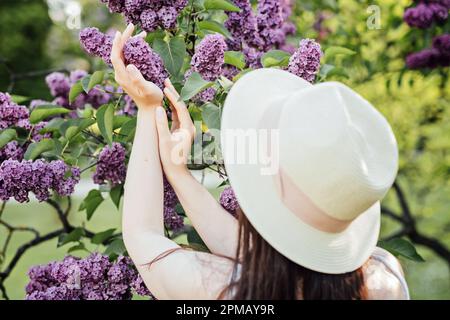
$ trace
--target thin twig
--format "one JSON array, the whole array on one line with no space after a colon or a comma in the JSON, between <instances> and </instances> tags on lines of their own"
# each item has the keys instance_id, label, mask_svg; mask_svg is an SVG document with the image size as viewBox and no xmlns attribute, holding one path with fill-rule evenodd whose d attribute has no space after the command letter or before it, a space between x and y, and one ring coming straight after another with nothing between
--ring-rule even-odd
<instances>
[{"instance_id":1,"label":"thin twig","mask_svg":"<svg viewBox=\"0 0 450 320\"><path fill-rule=\"evenodd\" d=\"M60 205L55 201L51 199L48 199L45 201L55 209L60 220L62 224L64 229L67 233L73 230L73 228L69 223L65 214Z\"/></svg>"}]
</instances>

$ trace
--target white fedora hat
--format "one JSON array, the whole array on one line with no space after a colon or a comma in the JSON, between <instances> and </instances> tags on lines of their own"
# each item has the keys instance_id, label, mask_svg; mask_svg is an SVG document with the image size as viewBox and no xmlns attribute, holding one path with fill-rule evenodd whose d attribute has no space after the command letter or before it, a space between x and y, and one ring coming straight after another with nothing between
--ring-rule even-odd
<instances>
[{"instance_id":1,"label":"white fedora hat","mask_svg":"<svg viewBox=\"0 0 450 320\"><path fill-rule=\"evenodd\" d=\"M243 76L234 84L227 97L223 110L221 128L221 145L228 177L241 207L247 218L264 239L283 255L300 265L315 271L332 274L339 274L356 270L366 262L376 246L380 225L380 201L392 185L397 172L398 154L395 137L387 121L371 104L345 85L335 82L330 82L313 85L285 71L274 69L258 69ZM269 170L268 155L275 165L276 170ZM272 143L267 150L267 141Z\"/></svg>"}]
</instances>

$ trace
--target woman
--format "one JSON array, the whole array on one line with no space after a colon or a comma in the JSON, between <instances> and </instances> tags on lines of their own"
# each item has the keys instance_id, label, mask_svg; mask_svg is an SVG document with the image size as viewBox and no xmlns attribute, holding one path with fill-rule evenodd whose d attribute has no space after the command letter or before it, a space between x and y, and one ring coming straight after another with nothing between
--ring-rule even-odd
<instances>
[{"instance_id":1,"label":"woman","mask_svg":"<svg viewBox=\"0 0 450 320\"><path fill-rule=\"evenodd\" d=\"M186 166L195 130L187 108L167 78L163 92L155 85L145 80L134 65L124 66L122 51L124 44L132 34L134 27L130 24L123 34L117 33L114 40L111 58L115 71L116 80L133 99L138 107L136 134L128 168L123 211L123 237L128 251L149 289L159 299L408 299L408 290L399 264L393 256L376 247L380 220L379 201L388 190L396 175L397 155L395 140L389 126L382 116L364 100L349 89L336 83L312 85L281 70L265 69L251 72L234 85L227 98L222 119L222 142L227 172L242 209L237 220L224 210L202 185L193 178ZM163 212L163 172L173 187L188 217L212 254L182 249L174 242L164 237ZM232 136L223 132L248 129L278 129L279 140L274 136L261 139L272 144L263 152L264 166L246 162L232 161ZM165 110L161 106L164 93L171 104L172 122L170 130ZM280 170L268 172L275 159Z\"/></svg>"}]
</instances>

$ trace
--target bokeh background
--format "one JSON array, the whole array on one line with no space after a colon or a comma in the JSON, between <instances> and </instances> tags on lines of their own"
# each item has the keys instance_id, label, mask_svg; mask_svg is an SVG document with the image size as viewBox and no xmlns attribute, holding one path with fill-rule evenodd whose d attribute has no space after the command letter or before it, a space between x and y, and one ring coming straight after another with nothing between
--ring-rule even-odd
<instances>
[{"instance_id":1,"label":"bokeh background","mask_svg":"<svg viewBox=\"0 0 450 320\"><path fill-rule=\"evenodd\" d=\"M425 262L416 262L401 258L413 299L450 299L450 116L450 96L449 67L418 71L405 69L405 55L430 45L432 37L438 33L450 32L449 25L423 30L412 30L402 19L405 8L412 6L413 0L382 0L378 1L336 0L311 1L297 0L292 19L298 27L298 37L289 39L295 45L301 37L316 38L323 47L342 46L354 50L356 54L339 62L340 68L334 72L332 79L345 82L374 104L389 120L397 137L400 153L400 169L397 183L402 193L391 190L382 205L404 219L395 219L385 214L382 223L382 238L396 234L412 241ZM125 28L121 16L110 14L98 0L1 0L0 5L0 90L32 98L51 99L44 81L45 75L56 70L84 69L88 71L96 70L101 62L86 56L79 47L78 33L81 28L94 25L105 31L112 27L120 29ZM23 300L25 293L24 288L28 280L26 273L30 266L63 258L67 248L56 248L56 240L47 242L27 252L6 283L10 298ZM42 232L51 231L58 222L49 205L32 202L22 206L11 201L2 218L15 225L32 225ZM103 230L120 225L120 213L111 202L104 201L93 219L85 225L93 230ZM73 207L77 208L90 186L85 182L78 186ZM10 253L30 238L27 234L15 233L11 243ZM74 214L71 219L76 223L85 221L84 215ZM412 219L404 222L405 202ZM5 239L6 233L0 227L0 245ZM427 242L416 236L415 232L426 237ZM8 261L11 257L7 255L0 262ZM212 189L215 195L220 191Z\"/></svg>"}]
</instances>

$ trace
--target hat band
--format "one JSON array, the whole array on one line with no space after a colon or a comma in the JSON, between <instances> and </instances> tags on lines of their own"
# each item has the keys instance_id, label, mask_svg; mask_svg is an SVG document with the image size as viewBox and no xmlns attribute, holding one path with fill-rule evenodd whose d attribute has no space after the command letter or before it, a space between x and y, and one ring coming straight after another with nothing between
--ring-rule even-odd
<instances>
[{"instance_id":1,"label":"hat band","mask_svg":"<svg viewBox=\"0 0 450 320\"><path fill-rule=\"evenodd\" d=\"M281 200L286 207L304 222L314 228L321 231L331 233L338 233L344 231L353 220L339 220L329 215L318 207L304 192L297 187L289 176L280 168L278 173L274 177L274 182L276 186L276 189Z\"/></svg>"},{"instance_id":2,"label":"hat band","mask_svg":"<svg viewBox=\"0 0 450 320\"><path fill-rule=\"evenodd\" d=\"M277 174L273 176L278 194L283 204L293 213L305 223L318 230L330 233L339 233L346 229L353 220L339 220L329 215L321 209L300 189L296 185L285 171L280 167ZM272 129L277 129L281 112L283 103L282 102L287 97L283 96L273 98L271 106L265 110L259 122L259 128ZM270 158L273 154L271 148L272 144L270 140L270 135L268 135L268 146L266 150Z\"/></svg>"}]
</instances>

